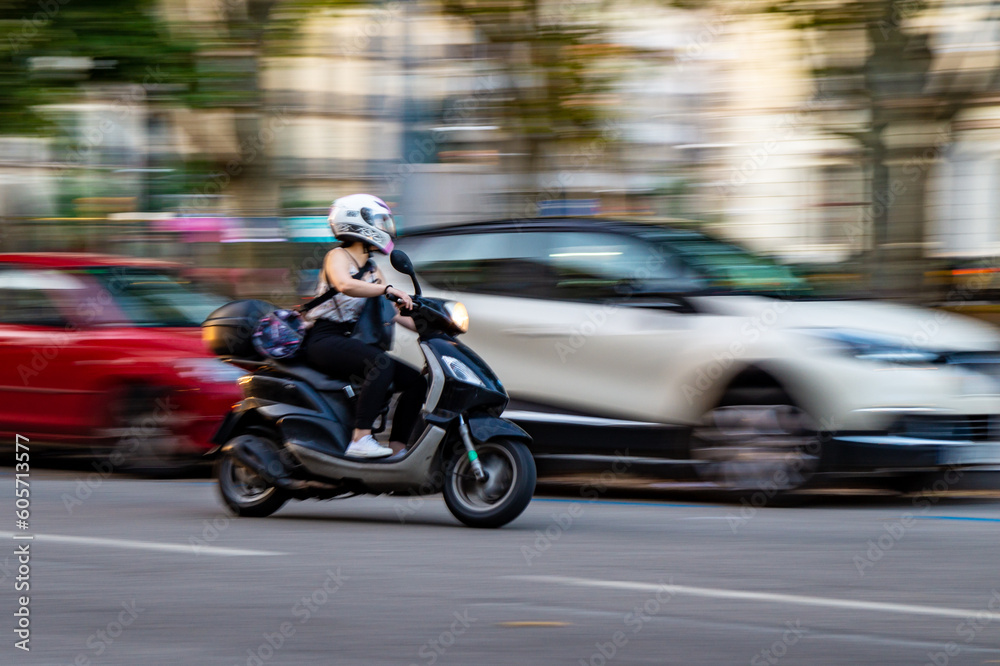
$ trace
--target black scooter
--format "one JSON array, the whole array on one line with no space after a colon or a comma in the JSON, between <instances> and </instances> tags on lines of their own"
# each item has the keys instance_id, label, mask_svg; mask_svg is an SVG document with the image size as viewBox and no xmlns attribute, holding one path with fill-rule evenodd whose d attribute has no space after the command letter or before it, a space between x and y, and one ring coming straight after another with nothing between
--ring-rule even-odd
<instances>
[{"instance_id":1,"label":"black scooter","mask_svg":"<svg viewBox=\"0 0 1000 666\"><path fill-rule=\"evenodd\" d=\"M530 502L536 483L536 468L527 446L531 437L501 416L509 398L496 375L474 352L454 338L467 330L468 317L462 304L422 296L411 260L399 249L391 254L392 267L411 278L415 293L411 315L416 325L429 386L419 421L407 449L384 459L345 458L344 452L350 440L356 388L346 382L332 379L302 364L225 358L251 372L239 381L245 398L232 408L213 440L218 446L215 471L223 501L236 515L262 517L274 513L290 499L332 499L364 494L428 495L443 492L447 508L464 524L475 527L499 527L518 517ZM385 425L388 403L380 420Z\"/></svg>"}]
</instances>

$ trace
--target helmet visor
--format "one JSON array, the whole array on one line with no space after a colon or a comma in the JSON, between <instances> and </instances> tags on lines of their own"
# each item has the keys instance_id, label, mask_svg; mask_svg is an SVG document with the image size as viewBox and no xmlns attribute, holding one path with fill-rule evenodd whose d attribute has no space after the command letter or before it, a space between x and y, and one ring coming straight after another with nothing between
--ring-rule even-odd
<instances>
[{"instance_id":1,"label":"helmet visor","mask_svg":"<svg viewBox=\"0 0 1000 666\"><path fill-rule=\"evenodd\" d=\"M396 234L396 228L392 214L377 212L369 208L361 208L361 215L366 222L376 228L386 232L393 238Z\"/></svg>"}]
</instances>

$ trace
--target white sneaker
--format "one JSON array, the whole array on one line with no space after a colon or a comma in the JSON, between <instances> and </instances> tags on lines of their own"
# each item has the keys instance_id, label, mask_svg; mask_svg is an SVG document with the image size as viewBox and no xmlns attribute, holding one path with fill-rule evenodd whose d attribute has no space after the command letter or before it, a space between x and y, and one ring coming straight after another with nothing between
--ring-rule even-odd
<instances>
[{"instance_id":1,"label":"white sneaker","mask_svg":"<svg viewBox=\"0 0 1000 666\"><path fill-rule=\"evenodd\" d=\"M356 441L352 441L345 452L345 456L361 458L380 458L390 456L393 452L391 448L383 446L369 434Z\"/></svg>"}]
</instances>

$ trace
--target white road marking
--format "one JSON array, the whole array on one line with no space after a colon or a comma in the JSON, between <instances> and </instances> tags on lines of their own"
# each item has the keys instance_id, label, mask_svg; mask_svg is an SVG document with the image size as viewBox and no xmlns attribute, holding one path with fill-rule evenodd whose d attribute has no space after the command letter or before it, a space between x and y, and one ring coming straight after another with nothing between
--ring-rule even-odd
<instances>
[{"instance_id":1,"label":"white road marking","mask_svg":"<svg viewBox=\"0 0 1000 666\"><path fill-rule=\"evenodd\" d=\"M516 421L567 423L579 425L598 426L633 427L646 427L672 429L679 427L652 422L613 419L589 416L521 410L506 410L501 416Z\"/></svg>"},{"instance_id":2,"label":"white road marking","mask_svg":"<svg viewBox=\"0 0 1000 666\"><path fill-rule=\"evenodd\" d=\"M57 542L103 547L183 553L193 555L200 554L220 556L274 556L287 554L281 552L232 548L202 545L193 543L185 545L157 542L111 539L92 537L82 537L63 535L41 534L34 534L34 541ZM0 538L13 538L16 533L8 532L0 532Z\"/></svg>"},{"instance_id":3,"label":"white road marking","mask_svg":"<svg viewBox=\"0 0 1000 666\"><path fill-rule=\"evenodd\" d=\"M727 516L706 516L702 517L683 517L678 520L685 521L711 520L730 520L731 518Z\"/></svg>"},{"instance_id":4,"label":"white road marking","mask_svg":"<svg viewBox=\"0 0 1000 666\"><path fill-rule=\"evenodd\" d=\"M681 595L705 598L756 601L773 603L878 612L966 619L975 618L979 620L1000 620L1000 613L992 613L985 610L968 610L955 608L865 601L759 592L675 585L603 580L555 576L508 576L507 578L538 583L548 583L572 586L636 591L653 593L662 592L672 595Z\"/></svg>"}]
</instances>

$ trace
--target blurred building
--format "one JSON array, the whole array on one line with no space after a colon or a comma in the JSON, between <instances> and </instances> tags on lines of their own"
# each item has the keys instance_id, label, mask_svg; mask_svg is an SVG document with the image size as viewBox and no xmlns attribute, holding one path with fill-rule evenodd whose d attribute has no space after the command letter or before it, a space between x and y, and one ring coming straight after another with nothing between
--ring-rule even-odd
<instances>
[{"instance_id":1,"label":"blurred building","mask_svg":"<svg viewBox=\"0 0 1000 666\"><path fill-rule=\"evenodd\" d=\"M747 245L799 262L844 260L872 247L871 154L849 133L864 130L872 117L852 92L868 49L862 30L844 30L834 39L794 27L784 14L755 12L752 3L719 1L697 10L682 10L665 3L541 3L543 19L602 28L588 48L604 86L571 102L590 106L601 120L588 140L563 140L556 129L526 173L526 140L508 118L512 90L531 91L531 74L518 73L473 20L451 16L436 2L406 2L316 9L300 26L293 47L265 52L225 39L224 12L247 13L242 0L207 5L193 0L162 0L162 15L179 31L196 35L205 43L201 67L249 74L219 79L254 90L218 89L219 105L182 106L152 87L83 87L79 100L47 108L59 131L50 139L0 138L0 215L7 217L103 216L124 212L166 212L197 221L145 226L131 247L143 252L143 234L171 233L238 243L291 235L321 241L323 208L338 194L366 190L382 195L396 205L403 228L465 220L582 210L690 219ZM1000 144L1000 54L996 10L989 2L937 3L901 17L899 29L927 33L929 71L909 87L891 80L885 88L899 111L885 138L890 182L898 184L885 246L901 261L917 262L926 254L956 257L995 254L1000 247L995 186ZM256 219L239 233L219 218ZM246 250L246 262L259 260L261 250ZM253 104L240 102L239 92L257 95ZM934 105L953 103L953 117Z\"/></svg>"},{"instance_id":2,"label":"blurred building","mask_svg":"<svg viewBox=\"0 0 1000 666\"><path fill-rule=\"evenodd\" d=\"M931 173L928 204L930 221L926 239L931 253L946 257L992 257L994 265L1000 253L1000 197L996 185L1000 176L1000 9L996 3L946 3L931 17L938 29L934 47L939 59L932 72L931 84L934 90L953 95L959 99L962 107L956 114L948 134L939 136L935 149L940 166Z\"/></svg>"},{"instance_id":3,"label":"blurred building","mask_svg":"<svg viewBox=\"0 0 1000 666\"><path fill-rule=\"evenodd\" d=\"M469 25L415 3L396 3L383 8L345 10L311 20L304 30L305 37L296 54L268 59L262 81L269 106L287 116L287 124L276 141L274 155L282 187L281 197L284 207L307 208L327 205L335 196L354 191L371 191L398 203L409 179L432 164L446 162L463 165L451 172L458 178L477 173L480 163L496 162L497 140L493 127L479 120L487 111L485 103L471 104L452 114L449 107L461 100L478 100L491 92L474 54L475 40Z\"/></svg>"},{"instance_id":4,"label":"blurred building","mask_svg":"<svg viewBox=\"0 0 1000 666\"><path fill-rule=\"evenodd\" d=\"M895 7L890 20L878 28L881 39L901 31L916 55L881 76L865 81L871 47L863 28L843 29L828 33L792 28L788 17L777 14L728 14L724 9L706 24L715 38L699 51L699 63L708 78L721 87L714 104L700 113L717 118L706 147L705 194L699 207L721 222L722 232L752 247L799 261L840 261L880 245L875 261L913 271L927 270L926 257L996 256L1000 247L1000 220L994 200L1000 115L1000 18L996 4L976 0ZM881 98L881 119L888 123L882 137L888 192L881 198L872 198L872 149L859 139L874 123L871 102L859 89ZM874 222L881 207L889 211L885 238L875 240Z\"/></svg>"}]
</instances>

